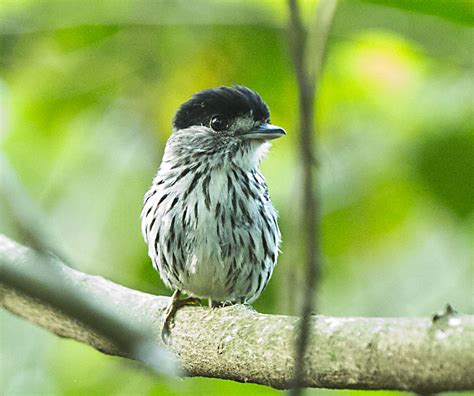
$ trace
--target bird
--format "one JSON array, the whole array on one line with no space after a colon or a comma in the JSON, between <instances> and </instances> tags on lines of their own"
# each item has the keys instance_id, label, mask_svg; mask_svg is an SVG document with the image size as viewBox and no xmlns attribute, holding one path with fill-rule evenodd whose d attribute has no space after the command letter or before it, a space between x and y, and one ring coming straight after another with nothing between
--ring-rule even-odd
<instances>
[{"instance_id":1,"label":"bird","mask_svg":"<svg viewBox=\"0 0 474 396\"><path fill-rule=\"evenodd\" d=\"M257 92L240 84L207 89L196 93L178 108L173 121L173 131L166 144L161 164L145 197L141 217L141 228L151 261L166 286L174 292L164 313L165 323L163 331L169 331L169 321L180 306L207 298L211 307L233 304L251 304L259 297L271 277L278 258L281 235L277 220L277 213L270 199L266 181L258 167L268 152L270 141L287 134L283 128L271 124L269 108ZM188 295L188 299L179 299L182 293Z\"/></svg>"}]
</instances>

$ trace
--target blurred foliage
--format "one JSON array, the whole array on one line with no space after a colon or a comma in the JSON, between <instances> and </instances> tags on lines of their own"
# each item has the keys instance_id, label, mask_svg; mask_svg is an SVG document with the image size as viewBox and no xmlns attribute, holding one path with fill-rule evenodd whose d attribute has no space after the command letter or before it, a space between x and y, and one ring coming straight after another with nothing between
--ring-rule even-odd
<instances>
[{"instance_id":1,"label":"blurred foliage","mask_svg":"<svg viewBox=\"0 0 474 396\"><path fill-rule=\"evenodd\" d=\"M462 126L454 126L454 131L448 126L439 131L436 137L424 142L420 143L414 163L415 169L419 172L420 182L424 184L429 192L443 205L461 218L468 218L474 210L474 137L474 125L471 120L470 125ZM459 184L460 179L466 183Z\"/></svg>"},{"instance_id":2,"label":"blurred foliage","mask_svg":"<svg viewBox=\"0 0 474 396\"><path fill-rule=\"evenodd\" d=\"M198 89L235 83L247 85L259 91L272 109L272 121L288 130L288 136L276 142L263 166L274 204L279 210L283 240L282 253L272 281L254 307L261 312L294 313L299 300L298 283L301 278L299 179L296 85L286 43L286 3L282 1L225 1L77 0L5 0L0 3L0 122L2 151L43 213L62 248L78 268L144 291L160 294L168 293L151 266L140 234L139 217L143 196L156 172L177 106ZM317 108L325 265L318 295L319 313L330 315L407 316L432 314L449 302L459 311L473 313L474 207L473 59L472 3L464 1L437 1L345 0L338 8ZM132 362L102 355L82 345L57 338L1 312L1 387L7 395L113 394L118 395L202 395L275 394L279 392L260 386L205 379L192 379L163 383ZM0 206L0 232L20 238L6 209ZM306 22L313 18L313 2L305 0L303 7ZM308 394L326 394L330 391L314 390ZM332 391L341 394L358 394L354 391Z\"/></svg>"},{"instance_id":3,"label":"blurred foliage","mask_svg":"<svg viewBox=\"0 0 474 396\"><path fill-rule=\"evenodd\" d=\"M429 0L362 0L368 2L403 9L412 12L416 12L438 16L445 19L470 25L474 25L474 3L469 0L439 0L435 1Z\"/></svg>"}]
</instances>

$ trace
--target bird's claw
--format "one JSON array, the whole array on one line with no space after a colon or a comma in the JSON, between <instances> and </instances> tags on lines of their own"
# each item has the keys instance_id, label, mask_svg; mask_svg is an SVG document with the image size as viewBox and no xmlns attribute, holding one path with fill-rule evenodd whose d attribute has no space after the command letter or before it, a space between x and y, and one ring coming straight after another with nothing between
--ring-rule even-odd
<instances>
[{"instance_id":1,"label":"bird's claw","mask_svg":"<svg viewBox=\"0 0 474 396\"><path fill-rule=\"evenodd\" d=\"M200 301L194 297L189 297L185 299L179 300L180 292L176 291L173 295L170 303L167 307L163 314L163 326L161 335L162 339L165 344L169 344L171 326L174 324L174 318L178 309L184 306L189 305L195 305Z\"/></svg>"}]
</instances>

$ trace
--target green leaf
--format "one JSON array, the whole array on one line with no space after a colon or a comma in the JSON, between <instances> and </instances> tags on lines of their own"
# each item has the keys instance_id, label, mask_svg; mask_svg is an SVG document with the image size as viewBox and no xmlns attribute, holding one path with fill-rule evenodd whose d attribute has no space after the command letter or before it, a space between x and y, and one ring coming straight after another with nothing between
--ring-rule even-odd
<instances>
[{"instance_id":1,"label":"green leaf","mask_svg":"<svg viewBox=\"0 0 474 396\"><path fill-rule=\"evenodd\" d=\"M474 2L471 0L362 0L362 1L375 4L402 9L403 10L425 14L438 16L453 22L474 26Z\"/></svg>"}]
</instances>

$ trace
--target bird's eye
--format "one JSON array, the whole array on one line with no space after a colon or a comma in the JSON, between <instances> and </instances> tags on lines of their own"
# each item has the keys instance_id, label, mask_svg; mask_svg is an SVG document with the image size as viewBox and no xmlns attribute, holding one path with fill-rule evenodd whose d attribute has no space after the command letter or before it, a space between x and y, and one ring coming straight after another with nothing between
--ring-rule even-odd
<instances>
[{"instance_id":1,"label":"bird's eye","mask_svg":"<svg viewBox=\"0 0 474 396\"><path fill-rule=\"evenodd\" d=\"M220 131L224 130L227 126L227 120L221 115L216 115L212 117L210 123L210 127L215 131Z\"/></svg>"}]
</instances>

